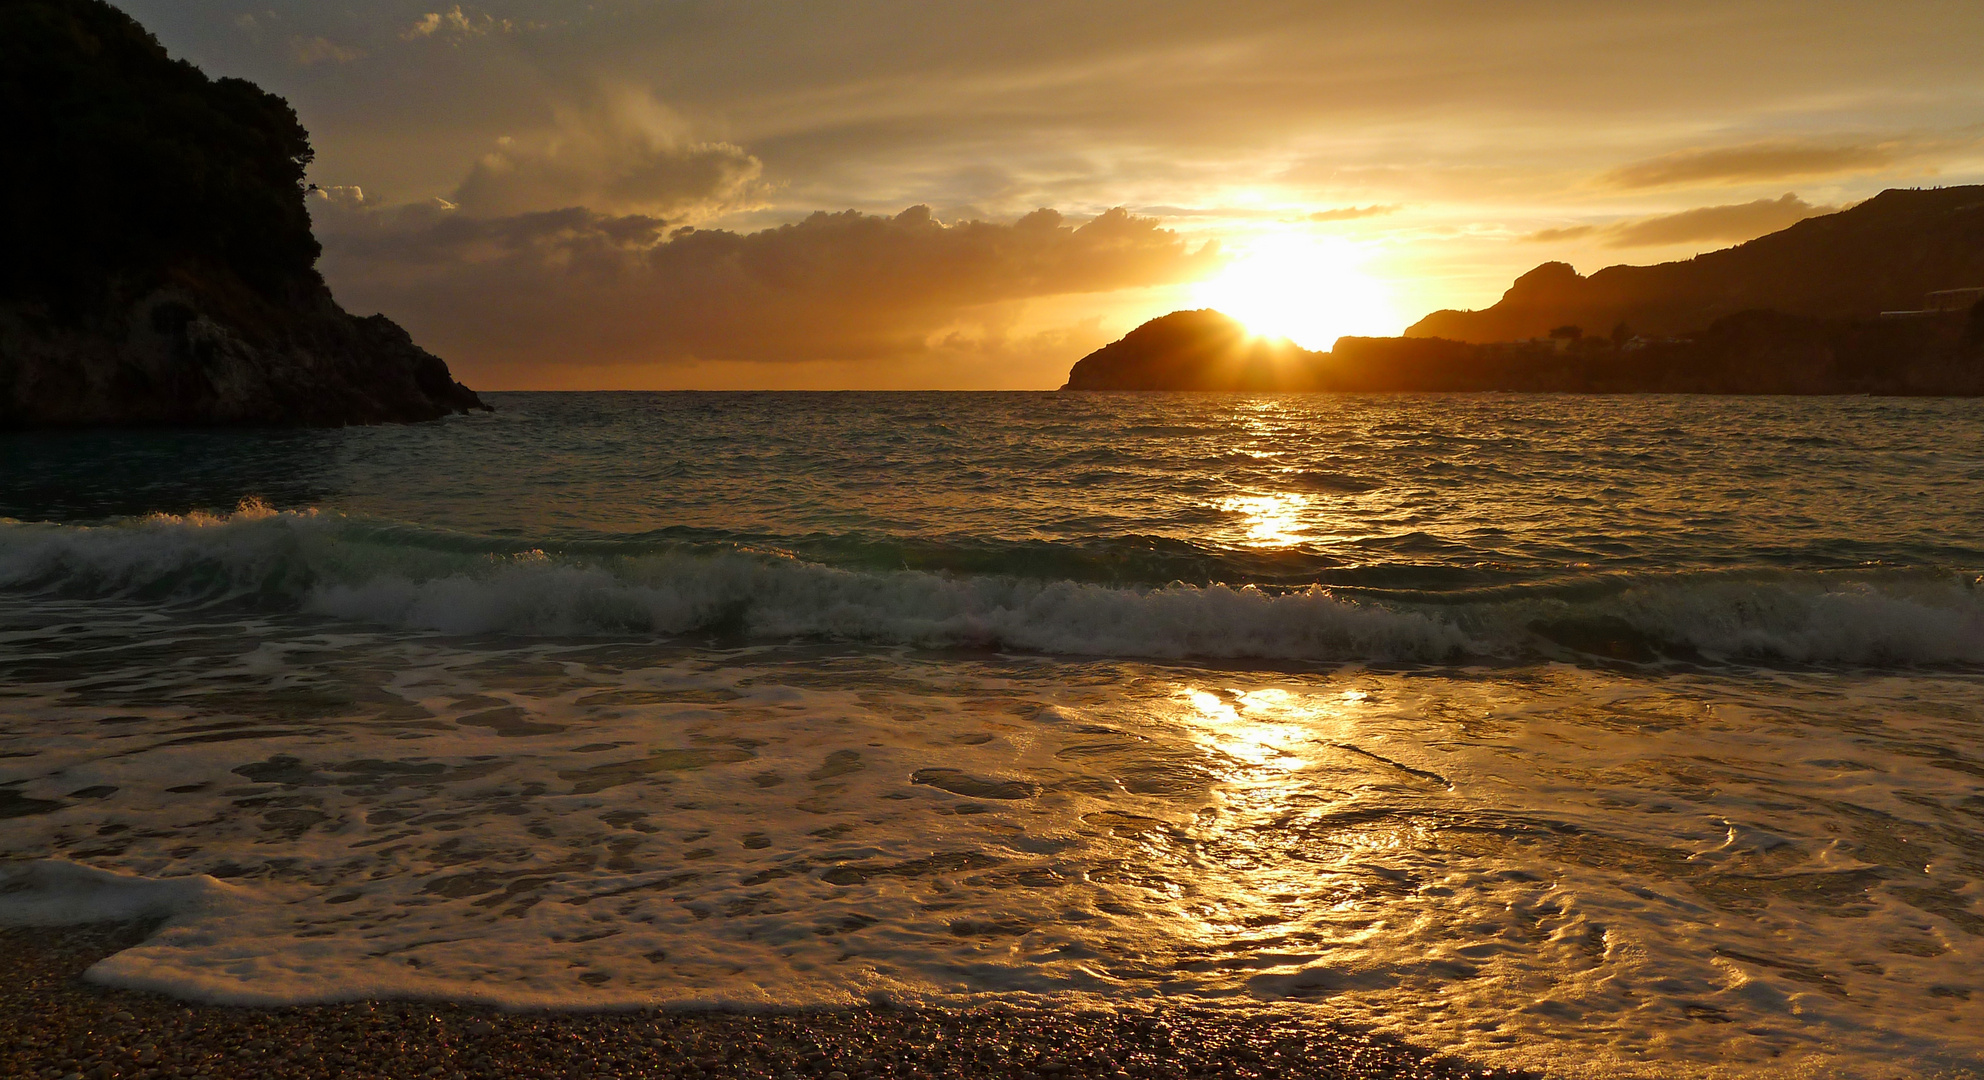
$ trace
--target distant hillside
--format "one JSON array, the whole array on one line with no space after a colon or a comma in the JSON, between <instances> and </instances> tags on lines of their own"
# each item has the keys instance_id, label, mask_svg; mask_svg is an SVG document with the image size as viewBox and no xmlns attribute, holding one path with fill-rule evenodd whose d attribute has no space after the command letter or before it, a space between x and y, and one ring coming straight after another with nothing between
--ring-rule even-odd
<instances>
[{"instance_id":1,"label":"distant hillside","mask_svg":"<svg viewBox=\"0 0 1984 1080\"><path fill-rule=\"evenodd\" d=\"M1650 266L1612 266L1584 278L1564 263L1546 263L1518 278L1499 303L1482 311L1435 311L1406 330L1406 335L1472 342L1505 342L1544 336L1554 328L1573 324L1592 334L1606 334L1622 323L1640 335L1667 336L1702 330L1722 317L1754 309L1818 318L1867 318L1884 311L1919 308L1928 292L1984 285L1984 185L1921 190L1890 190L1848 210L1807 220L1744 244L1681 261Z\"/></svg>"},{"instance_id":2,"label":"distant hillside","mask_svg":"<svg viewBox=\"0 0 1984 1080\"><path fill-rule=\"evenodd\" d=\"M1340 338L1331 352L1309 352L1282 340L1255 339L1236 321L1213 310L1180 311L1155 319L1074 364L1064 390L1424 392L1483 392L1984 395L1984 302L1967 312L1908 319L1821 319L1756 310L1727 316L1685 339L1646 340L1585 336L1507 343L1472 343L1433 338Z\"/></svg>"},{"instance_id":3,"label":"distant hillside","mask_svg":"<svg viewBox=\"0 0 1984 1080\"><path fill-rule=\"evenodd\" d=\"M0 128L6 132L7 158L0 172L0 223L7 245L0 263L0 427L55 424L180 423L334 424L426 419L482 406L473 393L453 380L446 366L383 316L356 319L338 307L313 265L319 253L304 202L304 171L313 156L307 134L286 102L241 79L210 80L191 64L173 60L144 28L102 0L0 0Z\"/></svg>"}]
</instances>

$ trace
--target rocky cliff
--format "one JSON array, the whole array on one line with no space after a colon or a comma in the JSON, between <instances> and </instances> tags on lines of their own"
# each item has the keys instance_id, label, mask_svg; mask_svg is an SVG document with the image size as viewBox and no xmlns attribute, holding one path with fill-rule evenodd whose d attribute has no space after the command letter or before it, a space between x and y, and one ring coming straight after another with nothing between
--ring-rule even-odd
<instances>
[{"instance_id":1,"label":"rocky cliff","mask_svg":"<svg viewBox=\"0 0 1984 1080\"><path fill-rule=\"evenodd\" d=\"M101 0L6 0L0 3L0 126L9 138L8 165L0 171L0 427L90 424L341 424L424 420L485 407L471 390L454 381L445 365L384 316L354 317L338 306L313 265L319 253L305 206L304 171L312 157L308 136L285 101L239 79L211 80L190 64L172 60L144 28Z\"/></svg>"}]
</instances>

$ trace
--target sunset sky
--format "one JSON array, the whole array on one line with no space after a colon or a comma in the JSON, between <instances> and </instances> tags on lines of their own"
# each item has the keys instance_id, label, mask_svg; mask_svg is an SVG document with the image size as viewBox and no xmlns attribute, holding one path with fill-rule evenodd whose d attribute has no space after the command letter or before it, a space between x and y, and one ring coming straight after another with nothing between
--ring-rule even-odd
<instances>
[{"instance_id":1,"label":"sunset sky","mask_svg":"<svg viewBox=\"0 0 1984 1080\"><path fill-rule=\"evenodd\" d=\"M1043 388L1058 385L1075 359L1147 319L1181 307L1255 305L1257 319L1322 349L1340 332L1392 334L1434 308L1490 305L1518 272L1555 258L1581 269L1686 258L1894 188L1984 182L1984 6L1973 0L1921 2L862 3L642 0L488 2L117 0L178 56L287 96L313 135L323 271L348 309L392 315L477 389L755 387Z\"/></svg>"}]
</instances>

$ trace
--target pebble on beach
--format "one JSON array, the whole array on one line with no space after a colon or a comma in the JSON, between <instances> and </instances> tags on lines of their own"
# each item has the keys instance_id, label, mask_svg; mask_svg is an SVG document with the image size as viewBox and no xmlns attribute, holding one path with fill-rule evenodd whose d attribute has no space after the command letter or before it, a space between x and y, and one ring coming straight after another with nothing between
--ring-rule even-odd
<instances>
[{"instance_id":1,"label":"pebble on beach","mask_svg":"<svg viewBox=\"0 0 1984 1080\"><path fill-rule=\"evenodd\" d=\"M58 931L0 929L0 1076L53 1080L253 1080L318 1078L588 1080L739 1078L743 1080L1087 1080L1411 1078L1415 1080L1512 1079L1526 1074L1472 1067L1384 1038L1334 1026L1290 1010L1139 1003L1093 1010L1042 1010L1003 1003L955 1010L895 1006L770 1012L635 1010L612 1012L510 1012L433 1002L390 1001L269 1009L206 1006L88 984L80 976L94 961L143 939L139 926L95 926Z\"/></svg>"}]
</instances>

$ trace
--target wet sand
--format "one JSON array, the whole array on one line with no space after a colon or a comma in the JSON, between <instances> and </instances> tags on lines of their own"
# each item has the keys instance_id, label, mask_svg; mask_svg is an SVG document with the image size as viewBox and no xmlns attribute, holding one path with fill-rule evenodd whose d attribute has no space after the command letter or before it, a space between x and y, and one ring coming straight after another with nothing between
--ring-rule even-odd
<instances>
[{"instance_id":1,"label":"wet sand","mask_svg":"<svg viewBox=\"0 0 1984 1080\"><path fill-rule=\"evenodd\" d=\"M477 1007L419 1002L380 1002L274 1009L195 1005L159 996L101 988L80 979L90 964L145 937L143 926L103 925L68 929L0 929L0 1076L31 1078L449 1078L742 1078L846 1080L869 1078L1068 1080L1075 1078L1405 1078L1447 1080L1527 1075L1475 1068L1388 1039L1321 1024L1292 1010L1173 1006L1044 1011L1001 1006L955 1010L890 1007L755 1013L717 1012L506 1013Z\"/></svg>"}]
</instances>

